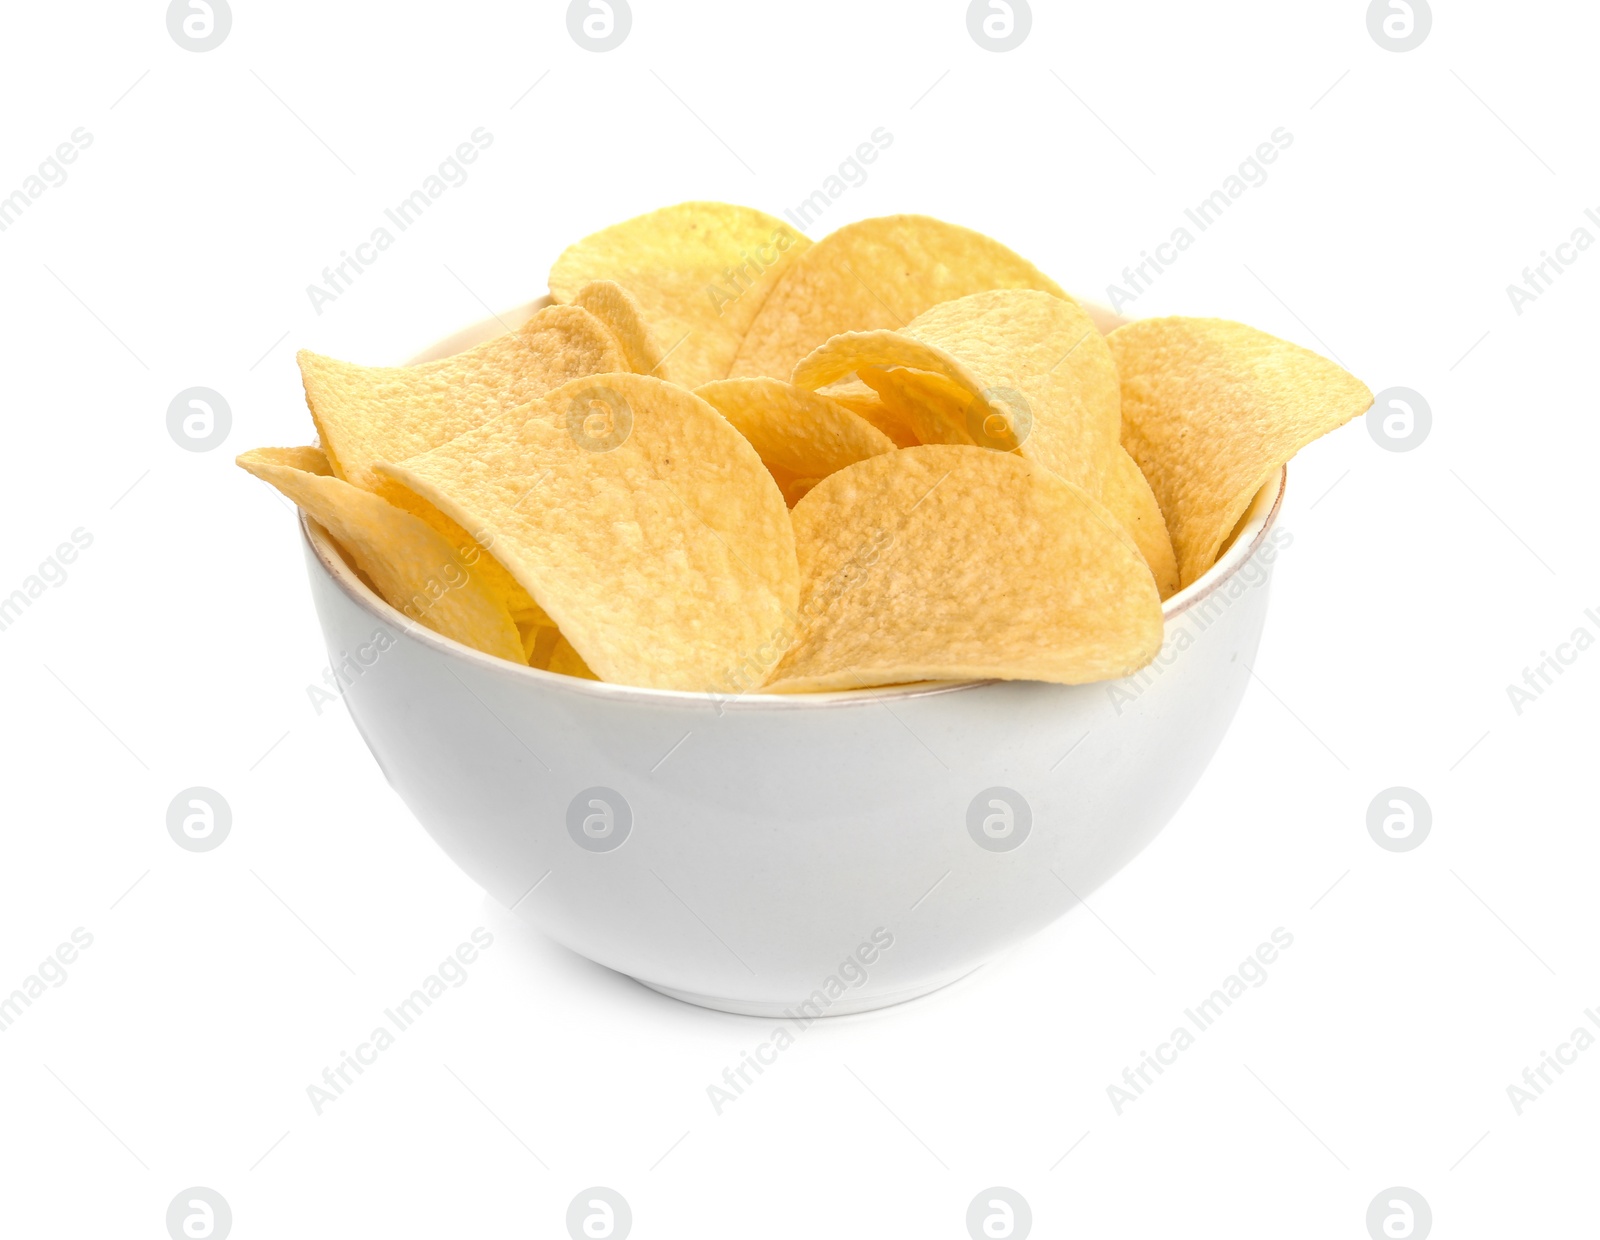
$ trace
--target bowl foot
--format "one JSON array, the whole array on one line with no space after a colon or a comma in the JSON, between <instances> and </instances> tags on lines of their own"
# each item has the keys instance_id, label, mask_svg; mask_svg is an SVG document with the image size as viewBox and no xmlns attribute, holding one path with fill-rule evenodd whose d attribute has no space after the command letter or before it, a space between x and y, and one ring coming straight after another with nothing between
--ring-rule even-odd
<instances>
[{"instance_id":1,"label":"bowl foot","mask_svg":"<svg viewBox=\"0 0 1600 1240\"><path fill-rule=\"evenodd\" d=\"M672 988L635 978L640 984L668 997L693 1005L738 1015L779 1018L796 1016L803 998L787 1002L738 999L707 995ZM828 1017L862 1013L892 1006L925 996L970 976L980 965L964 974L906 990L884 994L857 997L843 996L822 1011L821 1015Z\"/></svg>"}]
</instances>

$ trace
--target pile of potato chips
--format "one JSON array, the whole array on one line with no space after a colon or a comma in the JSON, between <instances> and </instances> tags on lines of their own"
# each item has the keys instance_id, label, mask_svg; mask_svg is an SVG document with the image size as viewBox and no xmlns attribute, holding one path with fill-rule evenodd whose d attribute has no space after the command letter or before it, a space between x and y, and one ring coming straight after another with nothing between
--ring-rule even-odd
<instances>
[{"instance_id":1,"label":"pile of potato chips","mask_svg":"<svg viewBox=\"0 0 1600 1240\"><path fill-rule=\"evenodd\" d=\"M606 228L565 250L549 274L552 303L515 330L455 356L408 367L364 367L302 351L298 359L320 446L256 450L238 464L284 492L329 534L367 584L410 619L484 653L567 675L638 686L726 694L836 690L931 680L998 678L1078 683L1127 676L1155 657L1163 638L1162 600L1199 579L1228 545L1256 494L1300 448L1369 408L1370 391L1337 364L1236 322L1187 318L1145 319L1102 334L1086 310L1031 264L991 238L923 216L895 216L852 223L813 244L780 220L747 207L686 202Z\"/></svg>"}]
</instances>

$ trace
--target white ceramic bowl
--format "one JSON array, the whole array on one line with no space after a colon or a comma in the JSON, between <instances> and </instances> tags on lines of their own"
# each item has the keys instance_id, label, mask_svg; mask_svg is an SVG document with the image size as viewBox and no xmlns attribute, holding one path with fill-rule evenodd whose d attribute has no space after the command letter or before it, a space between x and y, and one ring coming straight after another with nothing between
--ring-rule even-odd
<instances>
[{"instance_id":1,"label":"white ceramic bowl","mask_svg":"<svg viewBox=\"0 0 1600 1240\"><path fill-rule=\"evenodd\" d=\"M1128 680L1083 686L983 681L794 696L752 694L734 699L582 681L490 658L413 623L368 590L317 528L303 524L312 592L333 663L356 668L345 698L354 721L392 786L447 854L494 897L568 948L666 994L705 1006L746 1014L839 1015L898 1003L948 984L1062 915L1135 856L1178 809L1220 743L1239 705L1264 623L1284 476L1259 495L1239 537L1209 573L1165 604L1167 642L1155 663ZM414 361L455 352L526 317L532 306L462 333Z\"/></svg>"}]
</instances>

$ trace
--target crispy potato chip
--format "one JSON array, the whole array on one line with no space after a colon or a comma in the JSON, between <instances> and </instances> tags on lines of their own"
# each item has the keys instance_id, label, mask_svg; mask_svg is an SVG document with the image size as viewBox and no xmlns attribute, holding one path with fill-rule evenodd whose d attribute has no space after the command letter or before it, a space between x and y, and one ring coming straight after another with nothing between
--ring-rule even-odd
<instances>
[{"instance_id":1,"label":"crispy potato chip","mask_svg":"<svg viewBox=\"0 0 1600 1240\"><path fill-rule=\"evenodd\" d=\"M842 380L819 389L819 393L843 405L878 429L899 447L913 446L919 442L910 426L889 409L881 396L858 378Z\"/></svg>"},{"instance_id":2,"label":"crispy potato chip","mask_svg":"<svg viewBox=\"0 0 1600 1240\"><path fill-rule=\"evenodd\" d=\"M409 367L364 367L303 351L298 356L308 405L336 476L383 497L429 522L467 559L479 563L481 574L503 594L512 611L533 602L490 556L485 558L469 533L373 470L374 461L403 459L439 445L503 411L521 405L580 375L627 370L627 359L609 327L579 307L552 306L538 312L521 328L455 356Z\"/></svg>"},{"instance_id":3,"label":"crispy potato chip","mask_svg":"<svg viewBox=\"0 0 1600 1240\"><path fill-rule=\"evenodd\" d=\"M896 449L893 441L845 407L818 394L775 379L749 378L713 381L696 389L696 394L713 406L751 443L779 484L790 507L822 478L857 461Z\"/></svg>"},{"instance_id":4,"label":"crispy potato chip","mask_svg":"<svg viewBox=\"0 0 1600 1240\"><path fill-rule=\"evenodd\" d=\"M902 328L937 304L995 288L1032 289L1066 297L1054 281L1000 243L974 231L921 215L898 215L865 220L839 228L798 257L756 315L728 371L728 377L761 376L789 378L797 362L832 337L847 332Z\"/></svg>"},{"instance_id":5,"label":"crispy potato chip","mask_svg":"<svg viewBox=\"0 0 1600 1240\"><path fill-rule=\"evenodd\" d=\"M967 430L965 414L975 398L967 388L940 373L907 368L864 365L857 370L860 380L876 393L892 417L908 428L915 442L954 444L972 446L972 437Z\"/></svg>"},{"instance_id":6,"label":"crispy potato chip","mask_svg":"<svg viewBox=\"0 0 1600 1240\"><path fill-rule=\"evenodd\" d=\"M610 280L599 280L584 286L574 296L571 303L588 311L603 323L614 335L631 371L671 381L672 377L658 344L652 336L637 302L624 288Z\"/></svg>"},{"instance_id":7,"label":"crispy potato chip","mask_svg":"<svg viewBox=\"0 0 1600 1240\"><path fill-rule=\"evenodd\" d=\"M535 607L512 612L512 618L521 639L525 660L530 666L541 667L545 666L559 633L542 609Z\"/></svg>"},{"instance_id":8,"label":"crispy potato chip","mask_svg":"<svg viewBox=\"0 0 1600 1240\"><path fill-rule=\"evenodd\" d=\"M305 448L269 449L249 451L236 459L240 466L285 494L326 530L390 605L424 626L485 653L519 662L524 659L517 629L499 594L488 586L470 563L465 563L441 535L416 516L327 473L305 468L319 464L320 451Z\"/></svg>"},{"instance_id":9,"label":"crispy potato chip","mask_svg":"<svg viewBox=\"0 0 1600 1240\"><path fill-rule=\"evenodd\" d=\"M582 378L422 455L380 467L460 523L485 532L496 556L547 612L589 667L605 680L649 687L707 691L726 690L737 667L770 645L797 601L798 572L789 517L780 492L750 444L713 407L683 388L645 376L617 374Z\"/></svg>"},{"instance_id":10,"label":"crispy potato chip","mask_svg":"<svg viewBox=\"0 0 1600 1240\"><path fill-rule=\"evenodd\" d=\"M597 232L563 251L550 272L549 287L557 302L572 302L584 286L598 280L612 280L628 291L640 306L653 339L667 352L674 379L690 388L726 376L744 334L778 280L810 242L785 222L750 208L710 202L687 202L642 215Z\"/></svg>"},{"instance_id":11,"label":"crispy potato chip","mask_svg":"<svg viewBox=\"0 0 1600 1240\"><path fill-rule=\"evenodd\" d=\"M1081 307L1069 299L1027 289L999 289L939 304L901 330L848 333L832 338L795 366L794 382L803 387L817 388L853 371L887 398L885 403L909 421L921 442L972 445L1021 453L1098 497L1104 474L1120 439L1120 395L1115 366L1105 341Z\"/></svg>"},{"instance_id":12,"label":"crispy potato chip","mask_svg":"<svg viewBox=\"0 0 1600 1240\"><path fill-rule=\"evenodd\" d=\"M1213 565L1224 542L1260 491L1301 448L1370 408L1370 389L1338 365L1306 349L1244 325L1223 320L1175 317L1141 320L1116 329L1107 339L1121 377L1124 445L1148 479L1165 518L1178 563L1180 586L1187 586Z\"/></svg>"},{"instance_id":13,"label":"crispy potato chip","mask_svg":"<svg viewBox=\"0 0 1600 1240\"><path fill-rule=\"evenodd\" d=\"M333 476L333 469L324 450L316 446L299 446L295 447L258 449L246 454L252 458L252 464L279 466L319 476ZM235 462L243 465L243 456ZM242 466L249 470L251 466Z\"/></svg>"},{"instance_id":14,"label":"crispy potato chip","mask_svg":"<svg viewBox=\"0 0 1600 1240\"><path fill-rule=\"evenodd\" d=\"M1103 481L1101 501L1116 517L1138 546L1155 579L1161 599L1165 600L1178 590L1177 562L1161 511L1148 482L1131 456L1119 447L1113 454Z\"/></svg>"},{"instance_id":15,"label":"crispy potato chip","mask_svg":"<svg viewBox=\"0 0 1600 1240\"><path fill-rule=\"evenodd\" d=\"M627 370L627 360L609 328L579 307L551 306L537 312L520 328L460 354L415 366L365 367L303 351L298 356L308 404L335 475L365 490L382 493L382 478L373 469L375 462L400 460L431 449L509 409L522 405L579 376Z\"/></svg>"},{"instance_id":16,"label":"crispy potato chip","mask_svg":"<svg viewBox=\"0 0 1600 1240\"><path fill-rule=\"evenodd\" d=\"M564 675L591 680L599 679L584 661L574 648L564 637L558 636L546 666L546 670Z\"/></svg>"},{"instance_id":17,"label":"crispy potato chip","mask_svg":"<svg viewBox=\"0 0 1600 1240\"><path fill-rule=\"evenodd\" d=\"M816 487L792 512L801 572L800 632L771 678L770 691L786 692L851 688L925 680L995 678L1079 683L1128 675L1152 659L1162 645L1163 621L1155 583L1137 547L1107 510L1080 488L1019 455L963 446L926 445L877 456L835 473Z\"/></svg>"}]
</instances>

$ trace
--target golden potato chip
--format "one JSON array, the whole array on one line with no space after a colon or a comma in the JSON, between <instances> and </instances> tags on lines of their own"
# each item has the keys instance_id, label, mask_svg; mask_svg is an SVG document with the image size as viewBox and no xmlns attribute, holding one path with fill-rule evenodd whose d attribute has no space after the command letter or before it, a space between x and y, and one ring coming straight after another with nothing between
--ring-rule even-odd
<instances>
[{"instance_id":1,"label":"golden potato chip","mask_svg":"<svg viewBox=\"0 0 1600 1240\"><path fill-rule=\"evenodd\" d=\"M564 637L558 636L546 666L546 670L564 675L591 680L599 679L583 660L571 644Z\"/></svg>"},{"instance_id":2,"label":"golden potato chip","mask_svg":"<svg viewBox=\"0 0 1600 1240\"><path fill-rule=\"evenodd\" d=\"M440 534L416 516L342 480L314 469L322 453L306 448L268 449L249 451L236 459L240 466L283 492L329 533L386 602L410 618L450 638L489 654L519 662L523 659L520 637L503 600Z\"/></svg>"},{"instance_id":3,"label":"golden potato chip","mask_svg":"<svg viewBox=\"0 0 1600 1240\"><path fill-rule=\"evenodd\" d=\"M1098 500L1052 472L1016 454L962 446L926 445L877 456L830 475L796 506L792 514L801 574L798 636L771 677L770 690L784 692L851 688L926 680L994 678L1076 683L1127 676L1153 658L1163 642L1163 618L1154 580L1135 544Z\"/></svg>"},{"instance_id":4,"label":"golden potato chip","mask_svg":"<svg viewBox=\"0 0 1600 1240\"><path fill-rule=\"evenodd\" d=\"M422 455L379 467L465 526L483 531L494 554L547 612L587 665L606 681L661 688L712 691L726 689L735 668L770 642L797 602L798 580L792 530L781 493L754 449L715 409L688 390L645 376L615 374L582 378Z\"/></svg>"},{"instance_id":5,"label":"golden potato chip","mask_svg":"<svg viewBox=\"0 0 1600 1240\"><path fill-rule=\"evenodd\" d=\"M364 367L303 351L298 356L308 405L336 476L383 497L432 524L505 597L510 610L528 606L532 601L490 556L486 558L469 533L372 470L375 461L403 459L442 444L500 412L518 406L579 375L627 370L627 360L614 334L598 319L579 307L555 306L539 311L521 328L454 356L408 367Z\"/></svg>"},{"instance_id":6,"label":"golden potato chip","mask_svg":"<svg viewBox=\"0 0 1600 1240\"><path fill-rule=\"evenodd\" d=\"M1081 307L1069 299L1027 289L998 289L939 304L898 331L848 333L832 338L795 366L794 382L813 389L853 371L887 397L885 403L906 419L922 442L972 445L1021 453L1098 497L1103 476L1120 439L1120 398L1116 370L1105 341Z\"/></svg>"},{"instance_id":7,"label":"golden potato chip","mask_svg":"<svg viewBox=\"0 0 1600 1240\"><path fill-rule=\"evenodd\" d=\"M818 389L819 393L843 405L881 431L898 447L913 446L919 442L909 425L895 415L886 405L881 396L858 378L842 380Z\"/></svg>"},{"instance_id":8,"label":"golden potato chip","mask_svg":"<svg viewBox=\"0 0 1600 1240\"><path fill-rule=\"evenodd\" d=\"M563 251L550 272L549 287L556 302L573 302L581 288L597 280L612 280L628 291L639 305L653 338L666 352L674 379L691 388L726 375L745 333L779 278L810 242L782 220L750 208L710 202L688 202L644 214L595 233Z\"/></svg>"},{"instance_id":9,"label":"golden potato chip","mask_svg":"<svg viewBox=\"0 0 1600 1240\"><path fill-rule=\"evenodd\" d=\"M797 362L832 337L847 332L902 328L937 304L987 290L1005 288L1033 289L1064 297L1062 289L1030 263L996 241L974 231L921 215L897 215L859 221L836 230L798 257L749 326L727 375L789 378Z\"/></svg>"},{"instance_id":10,"label":"golden potato chip","mask_svg":"<svg viewBox=\"0 0 1600 1240\"><path fill-rule=\"evenodd\" d=\"M560 633L540 608L534 607L511 612L511 616L521 640L525 662L532 666L543 667Z\"/></svg>"},{"instance_id":11,"label":"golden potato chip","mask_svg":"<svg viewBox=\"0 0 1600 1240\"><path fill-rule=\"evenodd\" d=\"M857 461L896 449L891 440L847 408L818 394L775 379L751 378L713 381L696 389L696 394L713 406L751 443L779 484L790 507L819 480Z\"/></svg>"},{"instance_id":12,"label":"golden potato chip","mask_svg":"<svg viewBox=\"0 0 1600 1240\"><path fill-rule=\"evenodd\" d=\"M670 381L672 377L668 366L644 319L642 309L631 295L613 280L599 280L584 286L573 297L572 304L587 310L612 331L631 371Z\"/></svg>"},{"instance_id":13,"label":"golden potato chip","mask_svg":"<svg viewBox=\"0 0 1600 1240\"><path fill-rule=\"evenodd\" d=\"M1148 482L1131 456L1119 447L1113 454L1104 478L1101 499L1137 544L1156 581L1160 596L1163 601L1177 591L1179 579L1175 554L1158 504Z\"/></svg>"},{"instance_id":14,"label":"golden potato chip","mask_svg":"<svg viewBox=\"0 0 1600 1240\"><path fill-rule=\"evenodd\" d=\"M283 467L319 476L333 476L333 470L325 452L318 446L298 446L294 447L258 449L245 455L252 457L252 463ZM243 456L237 462L243 464Z\"/></svg>"},{"instance_id":15,"label":"golden potato chip","mask_svg":"<svg viewBox=\"0 0 1600 1240\"><path fill-rule=\"evenodd\" d=\"M1187 586L1213 565L1224 542L1260 491L1299 449L1365 411L1373 403L1370 389L1338 365L1309 350L1244 325L1223 320L1175 317L1141 320L1116 329L1107 339L1121 378L1124 445L1149 481L1165 518L1178 563L1180 586Z\"/></svg>"},{"instance_id":16,"label":"golden potato chip","mask_svg":"<svg viewBox=\"0 0 1600 1240\"><path fill-rule=\"evenodd\" d=\"M376 462L403 459L431 449L509 409L522 405L578 376L627 370L628 362L610 329L588 312L578 307L551 306L537 312L524 326L460 354L415 366L365 367L303 351L298 356L308 405L335 475L365 490L383 493L382 480L373 467Z\"/></svg>"},{"instance_id":17,"label":"golden potato chip","mask_svg":"<svg viewBox=\"0 0 1600 1240\"><path fill-rule=\"evenodd\" d=\"M861 382L875 392L892 418L908 428L915 442L954 444L972 446L972 437L966 427L966 411L973 405L974 395L965 387L941 373L908 368L862 365L857 372ZM1004 429L997 422L988 428L1004 434ZM995 416L992 410L985 410L985 419Z\"/></svg>"}]
</instances>

